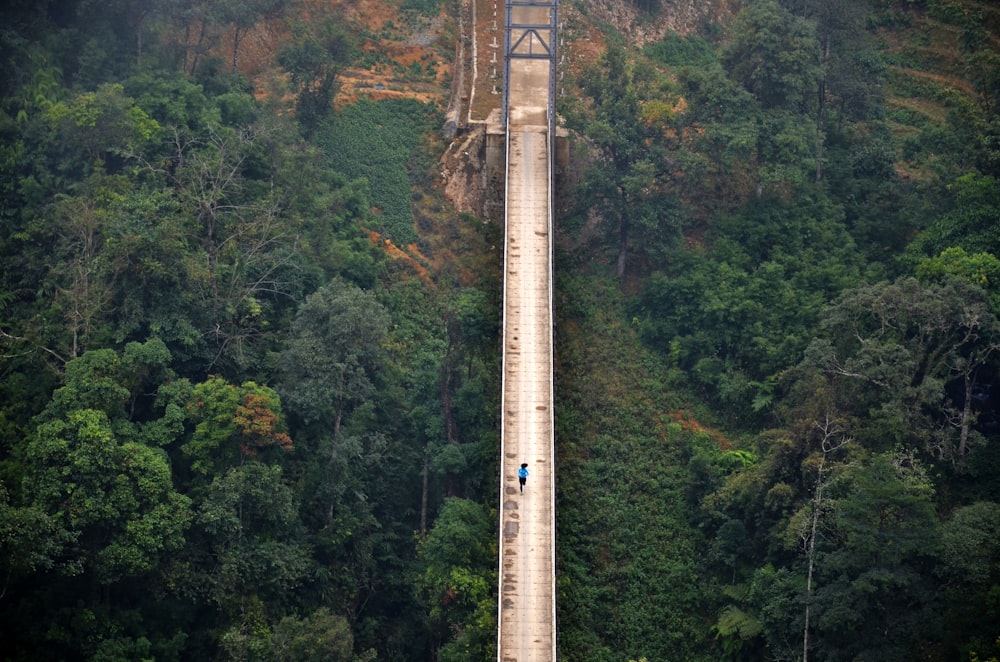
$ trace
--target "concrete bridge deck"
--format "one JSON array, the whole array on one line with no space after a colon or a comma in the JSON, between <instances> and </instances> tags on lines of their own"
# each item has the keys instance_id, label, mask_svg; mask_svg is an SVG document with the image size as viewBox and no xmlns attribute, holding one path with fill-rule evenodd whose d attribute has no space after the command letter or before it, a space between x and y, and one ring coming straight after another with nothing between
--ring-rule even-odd
<instances>
[{"instance_id":1,"label":"concrete bridge deck","mask_svg":"<svg viewBox=\"0 0 1000 662\"><path fill-rule=\"evenodd\" d=\"M553 393L552 160L548 116L550 61L538 59L511 60L508 84L509 97L506 163L502 411L501 415L500 548L500 590L498 610L498 660L502 662L552 662L556 655L555 564L555 480L553 414ZM523 493L518 490L517 468L527 462L530 474ZM521 10L537 14L540 10L534 7ZM530 14L521 20L536 20Z\"/></svg>"}]
</instances>

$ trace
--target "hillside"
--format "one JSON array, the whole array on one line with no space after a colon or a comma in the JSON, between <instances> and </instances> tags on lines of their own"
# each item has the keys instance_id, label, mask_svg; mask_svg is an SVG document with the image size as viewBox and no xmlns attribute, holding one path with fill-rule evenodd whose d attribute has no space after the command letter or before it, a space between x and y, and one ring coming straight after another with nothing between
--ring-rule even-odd
<instances>
[{"instance_id":1,"label":"hillside","mask_svg":"<svg viewBox=\"0 0 1000 662\"><path fill-rule=\"evenodd\" d=\"M192 0L188 2L7 2L0 13L0 426L0 647L10 660L481 660L495 657L498 355L502 235L499 186L483 165L483 130L499 104L493 0ZM556 264L556 380L559 656L563 660L999 660L997 592L1000 585L1000 383L1000 8L985 0L576 1L562 6L558 116L571 141L571 168L559 174Z\"/></svg>"},{"instance_id":2,"label":"hillside","mask_svg":"<svg viewBox=\"0 0 1000 662\"><path fill-rule=\"evenodd\" d=\"M999 654L982 599L996 575L972 587L938 564L973 511L982 511L984 531L996 527L996 487L991 477L997 429L993 362L937 364L931 355L951 330L929 331L950 274L980 274L983 347L990 356L996 343L996 210L995 117L996 7L982 3L783 3L757 3L757 12L725 14L721 22L650 40L629 23L604 32L604 41L622 52L584 75L562 111L570 127L589 137L577 161L598 166L582 173L561 225L565 267L557 274L562 458L560 568L564 589L560 625L564 655L571 659L615 659L612 651L626 651L630 659L983 659ZM916 361L911 371L883 353L894 350ZM979 439L975 452L962 444L966 433ZM966 590L978 608L958 607ZM820 71L803 65L819 54ZM957 376L965 364L965 394Z\"/></svg>"}]
</instances>

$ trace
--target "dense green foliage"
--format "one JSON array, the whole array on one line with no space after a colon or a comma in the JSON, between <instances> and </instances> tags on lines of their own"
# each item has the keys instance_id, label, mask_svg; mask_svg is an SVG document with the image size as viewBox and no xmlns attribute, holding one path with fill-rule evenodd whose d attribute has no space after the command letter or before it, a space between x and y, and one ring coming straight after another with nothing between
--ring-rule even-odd
<instances>
[{"instance_id":1,"label":"dense green foliage","mask_svg":"<svg viewBox=\"0 0 1000 662\"><path fill-rule=\"evenodd\" d=\"M476 261L489 237L479 221L447 212L427 186L435 111L420 102L362 103L331 112L337 72L356 53L343 25L288 22L293 36L275 59L288 73L295 100L255 99L249 81L236 72L247 29L292 8L288 2L80 2L6 3L0 13L4 96L0 101L0 357L0 644L4 659L311 660L418 659L452 649L478 660L490 649L495 583L490 512L481 506L492 483L496 370L496 264L438 286L387 260L377 234L405 243L414 241L414 190L460 235ZM482 547L465 560L451 555L466 539ZM475 520L451 516L458 508Z\"/></svg>"},{"instance_id":2,"label":"dense green foliage","mask_svg":"<svg viewBox=\"0 0 1000 662\"><path fill-rule=\"evenodd\" d=\"M979 3L769 0L745 4L730 24L683 36L672 34L631 56L615 47L580 76L581 95L562 102L567 123L582 134L578 162L590 164L577 178L557 269L559 329L559 612L561 659L807 660L996 659L1000 555L992 542L1000 485L994 469L1000 447L1000 339L995 126L998 116L990 82L998 74L995 41L1000 13Z\"/></svg>"},{"instance_id":3,"label":"dense green foliage","mask_svg":"<svg viewBox=\"0 0 1000 662\"><path fill-rule=\"evenodd\" d=\"M420 161L415 152L420 143L421 133L428 125L437 126L438 122L429 122L431 111L416 101L395 101L376 103L362 101L343 109L338 116L317 138L335 169L353 178L362 178L369 184L371 197L379 202L376 229L398 244L414 243L416 236L413 227L413 214L410 207L411 187L414 183L426 184L432 174L426 168L420 172Z\"/></svg>"},{"instance_id":4,"label":"dense green foliage","mask_svg":"<svg viewBox=\"0 0 1000 662\"><path fill-rule=\"evenodd\" d=\"M337 21L303 20L292 2L50 0L5 3L0 12L0 419L0 650L10 660L481 660L495 658L498 266L498 228L449 211L433 189L437 110L412 100L331 106L343 66L384 55L357 47L362 35ZM731 21L630 52L615 46L577 78L561 110L586 169L568 180L556 269L559 647L563 660L986 660L1000 656L1000 482L994 470L1000 458L1000 149L1000 13L988 4L951 0L766 0L746 4ZM238 70L249 29L263 20L284 22L289 39L274 57L293 99L259 98ZM447 254L430 276L385 257L383 240ZM406 0L406 12L431 12L440 2ZM634 2L651 17L666 3Z\"/></svg>"}]
</instances>

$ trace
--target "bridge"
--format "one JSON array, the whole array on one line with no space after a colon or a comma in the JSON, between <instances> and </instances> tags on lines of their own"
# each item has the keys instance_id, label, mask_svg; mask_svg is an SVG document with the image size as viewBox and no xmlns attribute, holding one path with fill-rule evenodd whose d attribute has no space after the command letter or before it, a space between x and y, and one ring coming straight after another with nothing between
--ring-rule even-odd
<instances>
[{"instance_id":1,"label":"bridge","mask_svg":"<svg viewBox=\"0 0 1000 662\"><path fill-rule=\"evenodd\" d=\"M504 290L502 343L500 524L497 662L550 662L556 659L554 398L553 375L553 155L555 143L555 85L557 1L507 0L505 7L504 77L502 119L506 139ZM530 473L522 493L519 486L517 470L525 462Z\"/></svg>"}]
</instances>

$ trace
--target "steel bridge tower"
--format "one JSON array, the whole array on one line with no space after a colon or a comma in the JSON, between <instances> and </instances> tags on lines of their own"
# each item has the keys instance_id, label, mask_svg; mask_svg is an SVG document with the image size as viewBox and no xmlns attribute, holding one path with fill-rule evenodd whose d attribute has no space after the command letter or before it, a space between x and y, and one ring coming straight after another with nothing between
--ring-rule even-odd
<instances>
[{"instance_id":1,"label":"steel bridge tower","mask_svg":"<svg viewBox=\"0 0 1000 662\"><path fill-rule=\"evenodd\" d=\"M504 131L508 130L510 99L511 60L526 59L549 60L548 101L546 105L548 109L547 123L550 137L554 140L555 131L556 83L558 7L558 0L505 0L504 64L503 73L503 91L501 125Z\"/></svg>"}]
</instances>

